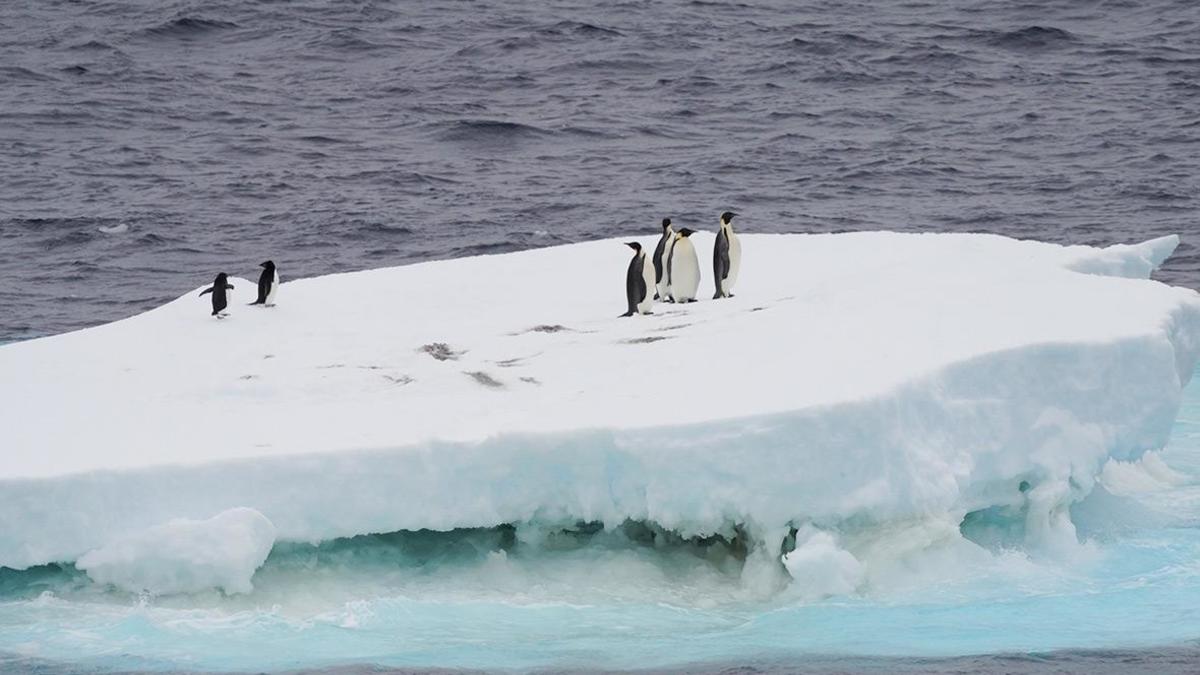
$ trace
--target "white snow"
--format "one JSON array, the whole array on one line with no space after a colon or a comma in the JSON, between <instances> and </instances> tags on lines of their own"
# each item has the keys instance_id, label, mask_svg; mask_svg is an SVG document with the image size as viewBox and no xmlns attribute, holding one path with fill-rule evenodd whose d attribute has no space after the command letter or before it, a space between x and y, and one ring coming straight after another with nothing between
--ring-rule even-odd
<instances>
[{"instance_id":1,"label":"white snow","mask_svg":"<svg viewBox=\"0 0 1200 675\"><path fill-rule=\"evenodd\" d=\"M128 591L161 594L192 592L217 587L228 593L249 593L252 589L251 577L266 559L275 541L275 527L261 513L249 508L233 508L206 520L176 519L109 543L80 557L75 564L98 583L111 584Z\"/></svg>"},{"instance_id":2,"label":"white snow","mask_svg":"<svg viewBox=\"0 0 1200 675\"><path fill-rule=\"evenodd\" d=\"M951 523L988 506L1025 508L1030 539L1073 538L1067 507L1090 492L1107 460L1131 461L1163 445L1200 351L1200 296L1143 278L1175 248L1177 237L1105 249L1066 247L985 235L866 233L827 235L741 235L744 259L735 298L711 302L711 233L696 233L703 277L698 304L655 306L655 315L622 318L629 238L292 281L275 308L249 307L255 284L234 278L229 319L214 321L199 288L152 312L94 329L0 347L0 565L21 568L50 561L71 561L177 518L203 519L234 507L251 507L274 523L280 540L313 541L364 533L538 522L650 520L685 534L727 533L738 523L776 551L791 524L810 523L820 531L925 518ZM657 235L639 239L651 251Z\"/></svg>"}]
</instances>

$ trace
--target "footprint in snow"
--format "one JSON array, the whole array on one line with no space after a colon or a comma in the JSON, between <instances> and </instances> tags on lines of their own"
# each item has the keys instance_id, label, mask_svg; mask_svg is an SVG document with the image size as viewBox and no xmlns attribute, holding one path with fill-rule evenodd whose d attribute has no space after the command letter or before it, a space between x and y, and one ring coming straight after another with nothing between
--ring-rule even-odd
<instances>
[{"instance_id":1,"label":"footprint in snow","mask_svg":"<svg viewBox=\"0 0 1200 675\"><path fill-rule=\"evenodd\" d=\"M438 342L424 345L419 350L439 361L458 360L464 352L453 350L450 346L445 343Z\"/></svg>"}]
</instances>

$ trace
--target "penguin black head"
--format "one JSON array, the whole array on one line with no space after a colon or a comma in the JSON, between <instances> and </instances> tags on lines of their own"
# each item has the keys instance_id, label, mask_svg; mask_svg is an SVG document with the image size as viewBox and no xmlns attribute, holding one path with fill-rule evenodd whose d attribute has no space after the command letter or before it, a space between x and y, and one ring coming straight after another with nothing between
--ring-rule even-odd
<instances>
[{"instance_id":1,"label":"penguin black head","mask_svg":"<svg viewBox=\"0 0 1200 675\"><path fill-rule=\"evenodd\" d=\"M727 211L720 215L722 223L727 223L731 222L734 217L739 214L733 212Z\"/></svg>"},{"instance_id":2,"label":"penguin black head","mask_svg":"<svg viewBox=\"0 0 1200 675\"><path fill-rule=\"evenodd\" d=\"M670 226L671 224L671 219L669 218L663 218L662 221L662 227L664 230Z\"/></svg>"},{"instance_id":3,"label":"penguin black head","mask_svg":"<svg viewBox=\"0 0 1200 675\"><path fill-rule=\"evenodd\" d=\"M217 275L214 282L216 284L223 284L227 282L228 275L223 272Z\"/></svg>"},{"instance_id":4,"label":"penguin black head","mask_svg":"<svg viewBox=\"0 0 1200 675\"><path fill-rule=\"evenodd\" d=\"M637 242L627 242L626 245L633 249L636 252L640 252L642 248L641 244Z\"/></svg>"},{"instance_id":5,"label":"penguin black head","mask_svg":"<svg viewBox=\"0 0 1200 675\"><path fill-rule=\"evenodd\" d=\"M276 266L270 259L259 264L259 266L268 269L272 269Z\"/></svg>"},{"instance_id":6,"label":"penguin black head","mask_svg":"<svg viewBox=\"0 0 1200 675\"><path fill-rule=\"evenodd\" d=\"M687 228L683 228L677 233L684 237L688 237L696 231Z\"/></svg>"}]
</instances>

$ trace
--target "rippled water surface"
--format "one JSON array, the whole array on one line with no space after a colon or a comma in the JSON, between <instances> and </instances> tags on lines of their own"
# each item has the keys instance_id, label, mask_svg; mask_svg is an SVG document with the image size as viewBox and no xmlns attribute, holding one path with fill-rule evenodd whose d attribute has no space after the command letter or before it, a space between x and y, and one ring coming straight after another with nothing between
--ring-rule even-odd
<instances>
[{"instance_id":1,"label":"rippled water surface","mask_svg":"<svg viewBox=\"0 0 1200 675\"><path fill-rule=\"evenodd\" d=\"M1158 275L1165 282L1200 287L1200 4L1191 0L998 2L660 2L272 0L44 0L0 3L0 342L58 333L136 314L210 281L216 271L252 276L262 259L274 258L285 279L657 230L663 215L696 229L714 229L717 212L735 208L743 232L821 232L850 230L985 231L1058 242L1106 245L1180 232L1185 242ZM377 672L350 663L477 668L610 667L752 672L1186 673L1200 670L1200 389L1194 381L1165 460L1177 473L1164 489L1082 504L1076 516L1085 543L1080 561L1044 561L1001 550L981 569L932 565L929 577L864 597L811 602L749 596L732 571L684 546L659 550L617 534L499 555L490 532L396 535L276 548L247 597L138 598L95 586L70 565L0 572L0 671L55 674L129 668L230 670L333 666L336 673Z\"/></svg>"},{"instance_id":2,"label":"rippled water surface","mask_svg":"<svg viewBox=\"0 0 1200 675\"><path fill-rule=\"evenodd\" d=\"M717 212L734 207L744 231L805 232L870 229L986 231L1072 243L1107 244L1196 231L1200 151L1200 5L1189 0L998 2L506 2L326 0L43 0L0 5L0 338L24 338L84 327L137 313L209 281L216 270L252 275L261 259L274 258L287 278L548 245L654 228L663 215L695 228L714 229ZM1189 241L1160 274L1165 281L1200 286L1200 255Z\"/></svg>"}]
</instances>

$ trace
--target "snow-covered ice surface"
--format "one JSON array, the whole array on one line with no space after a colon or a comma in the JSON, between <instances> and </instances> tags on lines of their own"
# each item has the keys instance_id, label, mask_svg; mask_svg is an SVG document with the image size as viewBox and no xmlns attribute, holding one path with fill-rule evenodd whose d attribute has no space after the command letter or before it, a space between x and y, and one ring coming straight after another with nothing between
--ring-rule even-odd
<instances>
[{"instance_id":1,"label":"snow-covered ice surface","mask_svg":"<svg viewBox=\"0 0 1200 675\"><path fill-rule=\"evenodd\" d=\"M910 654L1172 642L1198 636L1196 556L1200 499L1193 498L1199 442L1174 463L1166 444L1200 351L1200 297L1144 278L1175 248L1175 237L1100 250L973 235L742 235L745 260L735 299L656 308L654 316L623 318L626 239L286 282L274 309L252 308L253 283L234 279L230 319L215 321L195 292L139 317L76 333L0 347L0 505L0 594L0 651L101 664L213 668L276 668L364 660L403 665L526 667L600 662L620 667L802 651ZM1172 532L1168 543L1140 544L1147 532ZM711 235L696 234L702 259L711 251ZM186 555L209 540L218 553Z\"/></svg>"}]
</instances>

